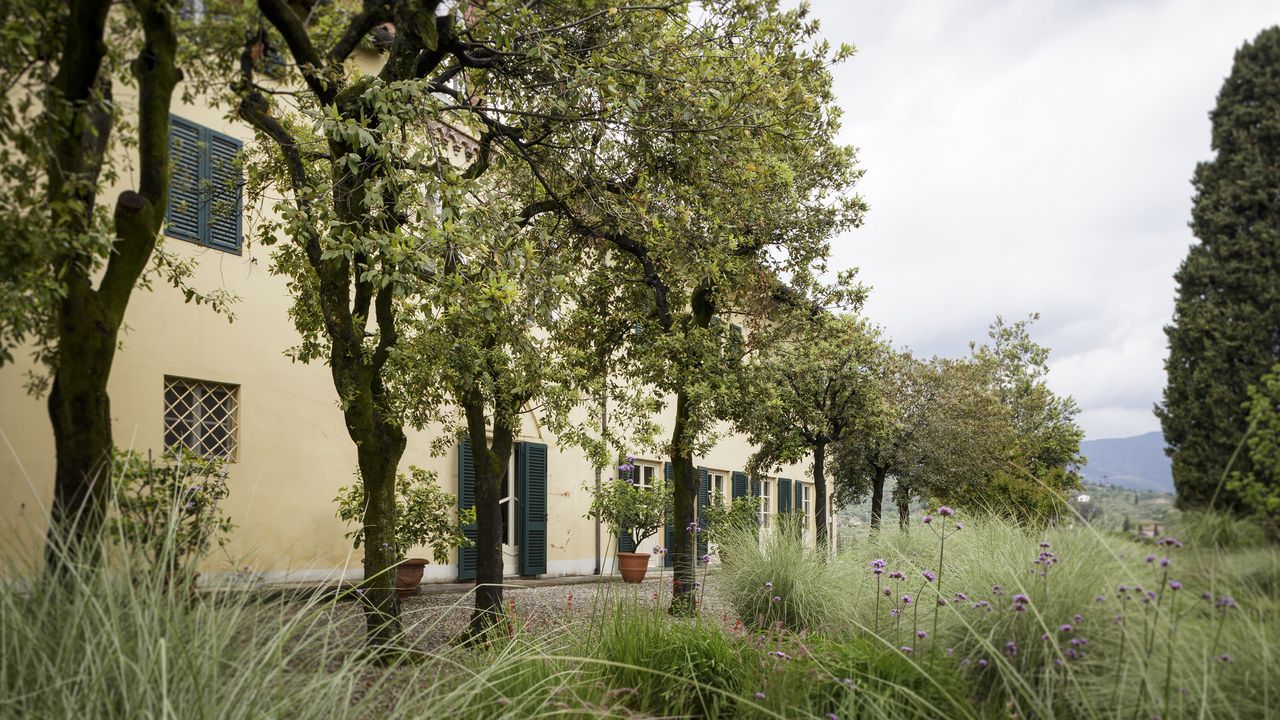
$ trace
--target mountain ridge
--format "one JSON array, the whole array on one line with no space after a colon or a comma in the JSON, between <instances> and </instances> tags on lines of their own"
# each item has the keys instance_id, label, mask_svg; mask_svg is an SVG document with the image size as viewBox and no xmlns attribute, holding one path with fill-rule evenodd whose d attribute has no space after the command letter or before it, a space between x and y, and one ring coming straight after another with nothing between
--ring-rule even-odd
<instances>
[{"instance_id":1,"label":"mountain ridge","mask_svg":"<svg viewBox=\"0 0 1280 720\"><path fill-rule=\"evenodd\" d=\"M1081 452L1089 461L1079 470L1086 483L1098 485L1111 485L1136 490L1174 493L1170 459L1164 453L1165 442L1161 432L1154 431L1130 437L1086 440L1081 443Z\"/></svg>"}]
</instances>

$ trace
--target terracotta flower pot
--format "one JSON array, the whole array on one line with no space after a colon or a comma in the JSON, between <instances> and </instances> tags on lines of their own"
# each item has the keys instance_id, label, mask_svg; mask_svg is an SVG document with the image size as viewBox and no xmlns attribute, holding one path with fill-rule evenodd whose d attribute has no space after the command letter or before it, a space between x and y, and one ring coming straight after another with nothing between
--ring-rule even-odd
<instances>
[{"instance_id":1,"label":"terracotta flower pot","mask_svg":"<svg viewBox=\"0 0 1280 720\"><path fill-rule=\"evenodd\" d=\"M403 598L414 593L420 584L424 571L424 566L430 561L420 558L410 558L399 563L396 567L396 592L398 597Z\"/></svg>"},{"instance_id":2,"label":"terracotta flower pot","mask_svg":"<svg viewBox=\"0 0 1280 720\"><path fill-rule=\"evenodd\" d=\"M620 573L625 582L632 584L637 584L643 581L647 573L647 569L651 555L650 553L638 553L618 552L617 555Z\"/></svg>"}]
</instances>

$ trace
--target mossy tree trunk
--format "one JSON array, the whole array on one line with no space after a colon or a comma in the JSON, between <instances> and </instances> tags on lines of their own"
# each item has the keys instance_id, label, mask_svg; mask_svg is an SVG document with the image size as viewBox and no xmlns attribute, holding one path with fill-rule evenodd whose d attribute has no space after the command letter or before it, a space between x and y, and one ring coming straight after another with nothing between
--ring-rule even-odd
<instances>
[{"instance_id":1,"label":"mossy tree trunk","mask_svg":"<svg viewBox=\"0 0 1280 720\"><path fill-rule=\"evenodd\" d=\"M667 548L673 554L673 586L671 614L688 615L695 611L696 555L697 548L696 527L696 511L699 480L693 461L693 409L687 389L681 384L677 390L676 413L671 442L673 504L674 548ZM687 340L692 331L707 331L715 313L714 288L710 282L703 282L694 290L691 300L691 311L685 336ZM699 361L695 356L691 361L697 365ZM681 376L697 374L686 371Z\"/></svg>"},{"instance_id":2,"label":"mossy tree trunk","mask_svg":"<svg viewBox=\"0 0 1280 720\"><path fill-rule=\"evenodd\" d=\"M500 620L503 610L502 510L501 506L503 481L509 467L515 431L499 412L493 422L492 442L488 438L484 399L478 388L473 388L463 403L475 472L475 504L477 527L477 547L475 603L469 629L473 637L483 633Z\"/></svg>"},{"instance_id":3,"label":"mossy tree trunk","mask_svg":"<svg viewBox=\"0 0 1280 720\"><path fill-rule=\"evenodd\" d=\"M83 562L93 566L100 552L100 530L111 495L112 432L107 388L120 330L130 296L154 249L164 217L169 188L169 110L173 91L182 74L176 65L177 38L173 23L176 9L168 0L139 0L132 5L142 29L143 45L131 68L137 83L137 156L138 189L121 192L114 211L115 242L96 289L90 276L94 263L76 241L55 267L66 294L55 311L56 347L51 390L47 404L55 440L56 464L54 493L46 553L47 570L57 575ZM90 231L111 125L111 81L102 66L107 49L104 34L110 3L99 0L72 0L65 28L58 71L50 84L46 115L53 146L48 169L48 196L52 227L72 240Z\"/></svg>"}]
</instances>

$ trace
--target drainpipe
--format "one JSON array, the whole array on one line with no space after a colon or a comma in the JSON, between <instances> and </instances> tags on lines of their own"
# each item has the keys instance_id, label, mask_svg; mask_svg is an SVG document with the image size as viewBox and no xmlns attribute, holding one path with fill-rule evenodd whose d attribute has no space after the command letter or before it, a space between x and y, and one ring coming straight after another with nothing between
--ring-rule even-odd
<instances>
[{"instance_id":1,"label":"drainpipe","mask_svg":"<svg viewBox=\"0 0 1280 720\"><path fill-rule=\"evenodd\" d=\"M601 439L604 440L607 434L607 365L603 375L602 388L600 400L601 430ZM597 517L594 523L595 562L594 575L602 575L601 521ZM597 496L601 488L602 476L602 467L596 466L594 480Z\"/></svg>"}]
</instances>

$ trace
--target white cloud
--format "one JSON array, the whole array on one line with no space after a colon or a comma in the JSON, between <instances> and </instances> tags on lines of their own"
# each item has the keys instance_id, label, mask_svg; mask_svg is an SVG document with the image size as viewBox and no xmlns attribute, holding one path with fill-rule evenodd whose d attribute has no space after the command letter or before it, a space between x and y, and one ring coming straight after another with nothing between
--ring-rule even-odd
<instances>
[{"instance_id":1,"label":"white cloud","mask_svg":"<svg viewBox=\"0 0 1280 720\"><path fill-rule=\"evenodd\" d=\"M1035 337L1054 349L1051 380L1056 389L1074 395L1083 407L1081 420L1090 437L1125 435L1158 429L1150 410L1163 388L1163 327L1172 316L1173 272L1194 239L1187 228L1194 163L1210 157L1208 113L1237 48L1280 17L1276 2L972 2L815 0L812 5L828 39L857 45L855 59L835 69L837 94L845 111L843 140L857 146L866 174L858 190L872 207L865 225L835 243L834 267L860 266L862 280L875 287L866 311L901 343L925 354L960 355L998 313L1012 318L1041 311Z\"/></svg>"}]
</instances>

